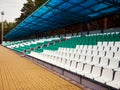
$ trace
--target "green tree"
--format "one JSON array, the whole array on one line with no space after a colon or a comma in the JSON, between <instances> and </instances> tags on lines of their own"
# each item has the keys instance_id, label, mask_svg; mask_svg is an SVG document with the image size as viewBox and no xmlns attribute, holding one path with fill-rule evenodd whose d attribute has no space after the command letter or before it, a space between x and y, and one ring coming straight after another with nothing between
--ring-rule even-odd
<instances>
[{"instance_id":1,"label":"green tree","mask_svg":"<svg viewBox=\"0 0 120 90\"><path fill-rule=\"evenodd\" d=\"M36 9L42 5L46 0L35 0L35 9Z\"/></svg>"},{"instance_id":2,"label":"green tree","mask_svg":"<svg viewBox=\"0 0 120 90\"><path fill-rule=\"evenodd\" d=\"M18 18L16 18L16 22L17 24L21 22L22 21L35 10L34 3L32 0L27 0L27 4L26 2L21 10L21 16Z\"/></svg>"}]
</instances>

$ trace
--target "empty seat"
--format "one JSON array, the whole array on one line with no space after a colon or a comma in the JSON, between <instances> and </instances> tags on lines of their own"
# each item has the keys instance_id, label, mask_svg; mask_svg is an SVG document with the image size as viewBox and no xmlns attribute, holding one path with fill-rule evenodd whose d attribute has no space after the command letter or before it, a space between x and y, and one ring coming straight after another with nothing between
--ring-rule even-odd
<instances>
[{"instance_id":1,"label":"empty seat","mask_svg":"<svg viewBox=\"0 0 120 90\"><path fill-rule=\"evenodd\" d=\"M106 53L105 51L99 51L99 54L97 54L101 57L104 57Z\"/></svg>"},{"instance_id":2,"label":"empty seat","mask_svg":"<svg viewBox=\"0 0 120 90\"><path fill-rule=\"evenodd\" d=\"M108 46L113 47L114 46L114 42L108 42Z\"/></svg>"},{"instance_id":3,"label":"empty seat","mask_svg":"<svg viewBox=\"0 0 120 90\"><path fill-rule=\"evenodd\" d=\"M90 63L88 64L95 65L99 64L100 58L99 56L94 56L92 62L88 62Z\"/></svg>"},{"instance_id":4,"label":"empty seat","mask_svg":"<svg viewBox=\"0 0 120 90\"><path fill-rule=\"evenodd\" d=\"M57 66L61 67L64 67L67 59L63 58L62 59L62 60L60 64Z\"/></svg>"},{"instance_id":5,"label":"empty seat","mask_svg":"<svg viewBox=\"0 0 120 90\"><path fill-rule=\"evenodd\" d=\"M99 64L96 64L96 66L105 67L103 66L108 66L108 63L109 59L105 57L101 57L100 62Z\"/></svg>"},{"instance_id":6,"label":"empty seat","mask_svg":"<svg viewBox=\"0 0 120 90\"><path fill-rule=\"evenodd\" d=\"M86 56L85 60L82 62L85 63L89 64L92 60L92 56Z\"/></svg>"},{"instance_id":7,"label":"empty seat","mask_svg":"<svg viewBox=\"0 0 120 90\"><path fill-rule=\"evenodd\" d=\"M99 77L93 79L99 82L104 83L112 81L113 76L113 72L112 69L110 69L104 68L102 72L102 75Z\"/></svg>"},{"instance_id":8,"label":"empty seat","mask_svg":"<svg viewBox=\"0 0 120 90\"><path fill-rule=\"evenodd\" d=\"M106 57L111 58L113 58L114 52L112 51L107 51L106 53Z\"/></svg>"},{"instance_id":9,"label":"empty seat","mask_svg":"<svg viewBox=\"0 0 120 90\"><path fill-rule=\"evenodd\" d=\"M98 41L97 46L102 46L103 42L99 42Z\"/></svg>"},{"instance_id":10,"label":"empty seat","mask_svg":"<svg viewBox=\"0 0 120 90\"><path fill-rule=\"evenodd\" d=\"M85 53L88 51L83 49L81 53L83 54L87 54Z\"/></svg>"},{"instance_id":11,"label":"empty seat","mask_svg":"<svg viewBox=\"0 0 120 90\"><path fill-rule=\"evenodd\" d=\"M97 46L93 46L92 50L97 50Z\"/></svg>"},{"instance_id":12,"label":"empty seat","mask_svg":"<svg viewBox=\"0 0 120 90\"><path fill-rule=\"evenodd\" d=\"M69 69L71 71L72 71L76 68L77 62L76 61L72 61L70 66Z\"/></svg>"},{"instance_id":13,"label":"empty seat","mask_svg":"<svg viewBox=\"0 0 120 90\"><path fill-rule=\"evenodd\" d=\"M94 50L91 55L94 56L98 56L99 51L95 50Z\"/></svg>"},{"instance_id":14,"label":"empty seat","mask_svg":"<svg viewBox=\"0 0 120 90\"><path fill-rule=\"evenodd\" d=\"M104 46L98 46L98 49L96 49L100 51L104 50Z\"/></svg>"},{"instance_id":15,"label":"empty seat","mask_svg":"<svg viewBox=\"0 0 120 90\"><path fill-rule=\"evenodd\" d=\"M88 50L92 50L92 45L88 45Z\"/></svg>"},{"instance_id":16,"label":"empty seat","mask_svg":"<svg viewBox=\"0 0 120 90\"><path fill-rule=\"evenodd\" d=\"M115 72L115 75L113 80L109 82L105 83L108 85L117 89L120 89L120 72Z\"/></svg>"},{"instance_id":17,"label":"empty seat","mask_svg":"<svg viewBox=\"0 0 120 90\"><path fill-rule=\"evenodd\" d=\"M77 53L76 52L74 59L76 61L78 61L80 57L81 56Z\"/></svg>"},{"instance_id":18,"label":"empty seat","mask_svg":"<svg viewBox=\"0 0 120 90\"><path fill-rule=\"evenodd\" d=\"M86 64L85 63L83 70L81 71L77 71L77 74L82 75L88 74L91 73L92 65Z\"/></svg>"},{"instance_id":19,"label":"empty seat","mask_svg":"<svg viewBox=\"0 0 120 90\"><path fill-rule=\"evenodd\" d=\"M120 40L119 42L115 42L115 46L120 47Z\"/></svg>"},{"instance_id":20,"label":"empty seat","mask_svg":"<svg viewBox=\"0 0 120 90\"><path fill-rule=\"evenodd\" d=\"M108 44L108 42L103 42L102 46L105 46L105 48Z\"/></svg>"},{"instance_id":21,"label":"empty seat","mask_svg":"<svg viewBox=\"0 0 120 90\"><path fill-rule=\"evenodd\" d=\"M67 59L66 64L65 62L65 66L63 66L63 68L69 70L69 68L71 64L71 60Z\"/></svg>"},{"instance_id":22,"label":"empty seat","mask_svg":"<svg viewBox=\"0 0 120 90\"><path fill-rule=\"evenodd\" d=\"M102 68L101 67L93 66L92 71L90 74L85 74L85 76L91 79L98 77L100 77Z\"/></svg>"},{"instance_id":23,"label":"empty seat","mask_svg":"<svg viewBox=\"0 0 120 90\"><path fill-rule=\"evenodd\" d=\"M105 48L104 46L104 51L110 51L111 49L111 47L110 46L106 46Z\"/></svg>"},{"instance_id":24,"label":"empty seat","mask_svg":"<svg viewBox=\"0 0 120 90\"><path fill-rule=\"evenodd\" d=\"M119 52L115 52L114 58L115 58L120 60L120 50Z\"/></svg>"},{"instance_id":25,"label":"empty seat","mask_svg":"<svg viewBox=\"0 0 120 90\"><path fill-rule=\"evenodd\" d=\"M116 46L112 46L111 49L111 51L116 52L117 52L119 48Z\"/></svg>"},{"instance_id":26,"label":"empty seat","mask_svg":"<svg viewBox=\"0 0 120 90\"><path fill-rule=\"evenodd\" d=\"M82 71L84 66L84 64L80 62L78 62L76 67L73 71L73 68L71 71L76 73Z\"/></svg>"},{"instance_id":27,"label":"empty seat","mask_svg":"<svg viewBox=\"0 0 120 90\"><path fill-rule=\"evenodd\" d=\"M107 68L112 69L119 68L120 61L119 60L114 58L110 58L110 60L109 65L105 66L105 68Z\"/></svg>"},{"instance_id":28,"label":"empty seat","mask_svg":"<svg viewBox=\"0 0 120 90\"><path fill-rule=\"evenodd\" d=\"M83 62L85 59L85 55L82 55L81 53L80 58L78 61L79 62Z\"/></svg>"},{"instance_id":29,"label":"empty seat","mask_svg":"<svg viewBox=\"0 0 120 90\"><path fill-rule=\"evenodd\" d=\"M86 55L92 55L92 50L87 50Z\"/></svg>"}]
</instances>

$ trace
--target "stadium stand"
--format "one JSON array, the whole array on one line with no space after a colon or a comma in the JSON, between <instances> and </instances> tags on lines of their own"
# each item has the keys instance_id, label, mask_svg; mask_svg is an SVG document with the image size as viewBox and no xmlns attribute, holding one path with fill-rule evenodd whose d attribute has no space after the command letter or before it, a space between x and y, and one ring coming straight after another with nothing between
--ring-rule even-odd
<instances>
[{"instance_id":1,"label":"stadium stand","mask_svg":"<svg viewBox=\"0 0 120 90\"><path fill-rule=\"evenodd\" d=\"M57 38L41 39L29 40L14 42L8 42L4 43L5 46L14 50L18 52L23 52L32 57L58 67L68 71L81 76L102 84L108 86L118 89L120 89L120 86L119 79L116 78L119 78L120 70L120 32L110 32L112 33L108 33L92 34L83 36L79 36L68 38L66 40L63 38Z\"/></svg>"},{"instance_id":2,"label":"stadium stand","mask_svg":"<svg viewBox=\"0 0 120 90\"><path fill-rule=\"evenodd\" d=\"M120 28L114 29L114 25L113 22L114 20L109 23L108 16L117 15L120 13L120 0L47 0L43 5L25 19L6 35L5 34L4 38L12 41L4 42L2 45L16 52L23 54L28 58L36 63L44 66L58 73L71 79L72 80L77 82L84 86L85 86L93 90L120 90ZM40 39L36 39L20 40L28 37L29 36L37 38L37 35L45 33L41 35ZM101 22L97 19L101 19L104 18L102 21L101 25L95 21ZM94 29L91 29L89 25L94 26ZM72 25L78 25L76 30L76 26L72 27ZM112 22L113 26L111 28L110 25ZM104 30L109 28L113 30ZM59 30L63 30L63 32L60 32ZM51 33L53 29L54 33ZM56 34L58 36L52 36ZM18 39L20 41L14 41ZM99 29L98 31L97 33L97 29ZM79 31L74 31L77 30Z\"/></svg>"}]
</instances>

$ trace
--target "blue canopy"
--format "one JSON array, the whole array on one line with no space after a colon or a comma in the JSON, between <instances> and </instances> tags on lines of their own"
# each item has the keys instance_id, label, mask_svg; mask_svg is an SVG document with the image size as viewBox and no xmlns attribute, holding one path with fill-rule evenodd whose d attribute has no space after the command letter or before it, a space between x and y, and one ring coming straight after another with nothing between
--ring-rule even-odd
<instances>
[{"instance_id":1,"label":"blue canopy","mask_svg":"<svg viewBox=\"0 0 120 90\"><path fill-rule=\"evenodd\" d=\"M25 37L33 35L37 33L43 32L45 31L52 30L66 26L74 23L90 21L91 20L102 17L108 15L118 13L120 13L120 0L48 0L40 7L30 15L18 25L3 38L14 40L12 39L18 39L22 37Z\"/></svg>"}]
</instances>

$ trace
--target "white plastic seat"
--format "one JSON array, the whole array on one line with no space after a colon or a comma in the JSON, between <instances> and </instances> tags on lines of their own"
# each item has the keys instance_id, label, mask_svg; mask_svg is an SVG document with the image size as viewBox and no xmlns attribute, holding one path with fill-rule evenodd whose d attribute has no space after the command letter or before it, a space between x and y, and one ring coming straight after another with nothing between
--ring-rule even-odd
<instances>
[{"instance_id":1,"label":"white plastic seat","mask_svg":"<svg viewBox=\"0 0 120 90\"><path fill-rule=\"evenodd\" d=\"M119 52L115 52L114 58L115 58L120 60L120 50Z\"/></svg>"},{"instance_id":2,"label":"white plastic seat","mask_svg":"<svg viewBox=\"0 0 120 90\"><path fill-rule=\"evenodd\" d=\"M105 57L101 57L100 62L99 64L96 64L96 66L105 67L103 66L108 66L108 63L109 59Z\"/></svg>"},{"instance_id":3,"label":"white plastic seat","mask_svg":"<svg viewBox=\"0 0 120 90\"><path fill-rule=\"evenodd\" d=\"M98 56L99 51L95 50L94 50L91 55L94 56Z\"/></svg>"},{"instance_id":4,"label":"white plastic seat","mask_svg":"<svg viewBox=\"0 0 120 90\"><path fill-rule=\"evenodd\" d=\"M111 51L116 52L117 52L119 48L116 46L112 46L111 49Z\"/></svg>"},{"instance_id":5,"label":"white plastic seat","mask_svg":"<svg viewBox=\"0 0 120 90\"><path fill-rule=\"evenodd\" d=\"M113 69L118 68L119 68L119 65L120 61L118 59L110 58L110 61L108 66L105 66L105 68Z\"/></svg>"},{"instance_id":6,"label":"white plastic seat","mask_svg":"<svg viewBox=\"0 0 120 90\"><path fill-rule=\"evenodd\" d=\"M78 61L80 57L81 56L77 53L76 52L74 59L76 61Z\"/></svg>"},{"instance_id":7,"label":"white plastic seat","mask_svg":"<svg viewBox=\"0 0 120 90\"><path fill-rule=\"evenodd\" d=\"M84 66L84 64L80 62L78 62L76 67L73 71L72 69L71 71L76 73L82 71Z\"/></svg>"},{"instance_id":8,"label":"white plastic seat","mask_svg":"<svg viewBox=\"0 0 120 90\"><path fill-rule=\"evenodd\" d=\"M83 49L86 50L87 50L88 46L89 45L84 45Z\"/></svg>"},{"instance_id":9,"label":"white plastic seat","mask_svg":"<svg viewBox=\"0 0 120 90\"><path fill-rule=\"evenodd\" d=\"M85 60L82 62L85 63L89 64L92 60L92 56L86 56Z\"/></svg>"},{"instance_id":10,"label":"white plastic seat","mask_svg":"<svg viewBox=\"0 0 120 90\"><path fill-rule=\"evenodd\" d=\"M115 41L115 46L120 47L120 41L116 42Z\"/></svg>"},{"instance_id":11,"label":"white plastic seat","mask_svg":"<svg viewBox=\"0 0 120 90\"><path fill-rule=\"evenodd\" d=\"M92 50L87 50L86 55L92 55Z\"/></svg>"},{"instance_id":12,"label":"white plastic seat","mask_svg":"<svg viewBox=\"0 0 120 90\"><path fill-rule=\"evenodd\" d=\"M102 46L105 46L105 48L108 44L108 42L103 42Z\"/></svg>"},{"instance_id":13,"label":"white plastic seat","mask_svg":"<svg viewBox=\"0 0 120 90\"><path fill-rule=\"evenodd\" d=\"M112 69L110 69L104 68L102 72L102 75L99 77L93 79L104 84L105 83L112 81L113 76L113 72Z\"/></svg>"},{"instance_id":14,"label":"white plastic seat","mask_svg":"<svg viewBox=\"0 0 120 90\"><path fill-rule=\"evenodd\" d=\"M94 56L92 62L89 62L89 64L94 65L99 64L100 58L99 56Z\"/></svg>"},{"instance_id":15,"label":"white plastic seat","mask_svg":"<svg viewBox=\"0 0 120 90\"><path fill-rule=\"evenodd\" d=\"M93 46L92 50L97 50L98 47L96 45L94 46Z\"/></svg>"},{"instance_id":16,"label":"white plastic seat","mask_svg":"<svg viewBox=\"0 0 120 90\"><path fill-rule=\"evenodd\" d=\"M58 66L63 68L65 65L67 59L63 58L62 57L61 62Z\"/></svg>"},{"instance_id":17,"label":"white plastic seat","mask_svg":"<svg viewBox=\"0 0 120 90\"><path fill-rule=\"evenodd\" d=\"M99 51L99 54L97 54L101 57L104 57L106 53L105 51Z\"/></svg>"},{"instance_id":18,"label":"white plastic seat","mask_svg":"<svg viewBox=\"0 0 120 90\"><path fill-rule=\"evenodd\" d=\"M98 41L97 46L102 46L103 42L99 42Z\"/></svg>"},{"instance_id":19,"label":"white plastic seat","mask_svg":"<svg viewBox=\"0 0 120 90\"><path fill-rule=\"evenodd\" d=\"M88 45L88 50L92 50L92 45Z\"/></svg>"},{"instance_id":20,"label":"white plastic seat","mask_svg":"<svg viewBox=\"0 0 120 90\"><path fill-rule=\"evenodd\" d=\"M100 77L102 68L101 67L93 66L92 71L90 74L85 74L85 76L91 79L93 79L97 77Z\"/></svg>"},{"instance_id":21,"label":"white plastic seat","mask_svg":"<svg viewBox=\"0 0 120 90\"><path fill-rule=\"evenodd\" d=\"M74 60L75 54L76 53L71 53L69 58L72 60Z\"/></svg>"},{"instance_id":22,"label":"white plastic seat","mask_svg":"<svg viewBox=\"0 0 120 90\"><path fill-rule=\"evenodd\" d=\"M104 51L111 51L111 47L109 46L105 46L104 49Z\"/></svg>"},{"instance_id":23,"label":"white plastic seat","mask_svg":"<svg viewBox=\"0 0 120 90\"><path fill-rule=\"evenodd\" d=\"M112 51L107 51L106 53L106 57L111 58L113 58L114 52Z\"/></svg>"},{"instance_id":24,"label":"white plastic seat","mask_svg":"<svg viewBox=\"0 0 120 90\"><path fill-rule=\"evenodd\" d=\"M98 46L98 49L96 49L100 51L104 50L104 46Z\"/></svg>"},{"instance_id":25,"label":"white plastic seat","mask_svg":"<svg viewBox=\"0 0 120 90\"><path fill-rule=\"evenodd\" d=\"M64 67L62 68L69 70L71 64L71 60L67 59L67 60Z\"/></svg>"},{"instance_id":26,"label":"white plastic seat","mask_svg":"<svg viewBox=\"0 0 120 90\"><path fill-rule=\"evenodd\" d=\"M77 62L76 61L72 61L71 64L70 68L68 69L71 71L72 71L76 68Z\"/></svg>"},{"instance_id":27,"label":"white plastic seat","mask_svg":"<svg viewBox=\"0 0 120 90\"><path fill-rule=\"evenodd\" d=\"M78 62L83 62L85 59L85 55L80 55L80 60L79 58Z\"/></svg>"},{"instance_id":28,"label":"white plastic seat","mask_svg":"<svg viewBox=\"0 0 120 90\"><path fill-rule=\"evenodd\" d=\"M81 71L77 71L77 74L82 75L88 74L91 73L92 65L86 64L85 63L83 70Z\"/></svg>"},{"instance_id":29,"label":"white plastic seat","mask_svg":"<svg viewBox=\"0 0 120 90\"><path fill-rule=\"evenodd\" d=\"M120 72L115 72L115 75L113 80L109 82L105 83L108 85L117 89L120 89Z\"/></svg>"},{"instance_id":30,"label":"white plastic seat","mask_svg":"<svg viewBox=\"0 0 120 90\"><path fill-rule=\"evenodd\" d=\"M85 55L87 51L88 50L84 50L84 48L81 53Z\"/></svg>"},{"instance_id":31,"label":"white plastic seat","mask_svg":"<svg viewBox=\"0 0 120 90\"><path fill-rule=\"evenodd\" d=\"M114 42L108 42L108 46L113 47L114 46Z\"/></svg>"}]
</instances>

